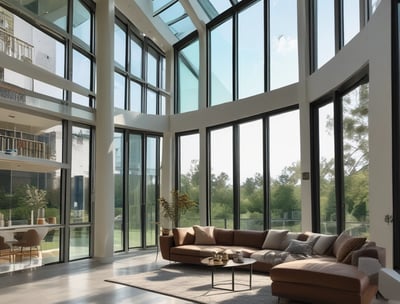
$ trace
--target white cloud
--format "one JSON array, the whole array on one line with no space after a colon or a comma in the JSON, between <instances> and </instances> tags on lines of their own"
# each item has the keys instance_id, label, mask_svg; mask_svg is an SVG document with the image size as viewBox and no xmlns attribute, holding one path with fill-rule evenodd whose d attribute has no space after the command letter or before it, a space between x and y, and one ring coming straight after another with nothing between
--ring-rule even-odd
<instances>
[{"instance_id":1,"label":"white cloud","mask_svg":"<svg viewBox=\"0 0 400 304\"><path fill-rule=\"evenodd\" d=\"M273 39L273 46L272 44L273 49L277 51L279 53L290 52L297 49L297 39L290 37L291 36L287 37L286 36L282 34Z\"/></svg>"}]
</instances>

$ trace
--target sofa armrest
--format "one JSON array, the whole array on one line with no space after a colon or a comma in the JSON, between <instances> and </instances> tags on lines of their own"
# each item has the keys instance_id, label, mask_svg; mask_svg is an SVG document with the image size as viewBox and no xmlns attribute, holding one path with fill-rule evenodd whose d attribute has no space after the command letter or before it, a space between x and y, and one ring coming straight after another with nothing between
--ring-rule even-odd
<instances>
[{"instance_id":1,"label":"sofa armrest","mask_svg":"<svg viewBox=\"0 0 400 304\"><path fill-rule=\"evenodd\" d=\"M386 264L386 252L385 248L377 246L367 246L369 247L365 247L358 250L353 251L352 256L352 265L357 266L358 266L358 259L361 257L368 257L377 259L384 268Z\"/></svg>"},{"instance_id":2,"label":"sofa armrest","mask_svg":"<svg viewBox=\"0 0 400 304\"><path fill-rule=\"evenodd\" d=\"M161 253L163 258L167 260L170 260L170 247L171 249L174 245L174 237L171 235L167 235L169 236L160 236L159 239L159 244Z\"/></svg>"}]
</instances>

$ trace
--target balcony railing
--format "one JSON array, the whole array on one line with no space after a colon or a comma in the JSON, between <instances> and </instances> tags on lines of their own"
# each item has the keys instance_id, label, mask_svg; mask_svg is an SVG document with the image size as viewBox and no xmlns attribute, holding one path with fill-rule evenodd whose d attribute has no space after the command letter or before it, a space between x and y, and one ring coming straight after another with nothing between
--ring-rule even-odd
<instances>
[{"instance_id":1,"label":"balcony railing","mask_svg":"<svg viewBox=\"0 0 400 304\"><path fill-rule=\"evenodd\" d=\"M32 62L33 51L34 47L28 43L27 43L22 40L17 38L6 31L0 28L0 51L7 54L9 56L25 62Z\"/></svg>"}]
</instances>

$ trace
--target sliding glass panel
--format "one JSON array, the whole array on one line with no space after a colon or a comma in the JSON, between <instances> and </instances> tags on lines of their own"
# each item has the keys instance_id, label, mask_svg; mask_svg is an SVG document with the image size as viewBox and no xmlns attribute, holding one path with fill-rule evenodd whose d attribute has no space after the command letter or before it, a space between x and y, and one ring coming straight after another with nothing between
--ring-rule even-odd
<instances>
[{"instance_id":1,"label":"sliding glass panel","mask_svg":"<svg viewBox=\"0 0 400 304\"><path fill-rule=\"evenodd\" d=\"M369 87L367 83L358 87L342 97L343 115L343 143L344 177L345 217L345 229L352 235L361 235L367 237L369 236L369 215L368 211L369 199L369 158L368 117Z\"/></svg>"},{"instance_id":2,"label":"sliding glass panel","mask_svg":"<svg viewBox=\"0 0 400 304\"><path fill-rule=\"evenodd\" d=\"M261 119L255 121L239 124L240 160L240 229L264 230L264 199L263 156L263 124Z\"/></svg>"},{"instance_id":3,"label":"sliding glass panel","mask_svg":"<svg viewBox=\"0 0 400 304\"><path fill-rule=\"evenodd\" d=\"M210 76L210 105L212 106L228 102L233 100L233 87L232 83L233 67L233 59L232 54L233 50L232 31L232 18L217 27L211 30L211 43L210 66L211 68L209 78Z\"/></svg>"},{"instance_id":4,"label":"sliding glass panel","mask_svg":"<svg viewBox=\"0 0 400 304\"><path fill-rule=\"evenodd\" d=\"M124 170L123 163L124 165L124 138L123 133L114 133L114 182L115 186L114 205L114 251L120 251L124 249L123 245L124 243L123 222L124 224L124 188L123 184Z\"/></svg>"},{"instance_id":5,"label":"sliding glass panel","mask_svg":"<svg viewBox=\"0 0 400 304\"><path fill-rule=\"evenodd\" d=\"M179 51L178 58L178 113L185 113L185 112L197 110L199 106L199 43L198 39Z\"/></svg>"},{"instance_id":6,"label":"sliding glass panel","mask_svg":"<svg viewBox=\"0 0 400 304\"><path fill-rule=\"evenodd\" d=\"M70 227L70 240L69 255L70 261L89 257L90 253L90 239L91 241L90 235L91 227Z\"/></svg>"},{"instance_id":7,"label":"sliding glass panel","mask_svg":"<svg viewBox=\"0 0 400 304\"><path fill-rule=\"evenodd\" d=\"M180 182L179 189L181 193L185 193L189 195L190 199L198 203L199 201L199 148L199 135L197 132L196 134L184 135L179 136L179 154ZM199 206L197 206L188 210L180 219L180 226L191 226L195 224L200 224Z\"/></svg>"},{"instance_id":8,"label":"sliding glass panel","mask_svg":"<svg viewBox=\"0 0 400 304\"><path fill-rule=\"evenodd\" d=\"M210 200L211 204L211 224L217 227L224 228L233 228L233 141L232 136L233 128L231 127L210 131L210 156L211 174L210 178L211 194Z\"/></svg>"},{"instance_id":9,"label":"sliding glass panel","mask_svg":"<svg viewBox=\"0 0 400 304\"><path fill-rule=\"evenodd\" d=\"M255 95L264 92L264 25L264 12L263 1L260 1L239 13L238 18L238 83L239 99Z\"/></svg>"},{"instance_id":10,"label":"sliding glass panel","mask_svg":"<svg viewBox=\"0 0 400 304\"><path fill-rule=\"evenodd\" d=\"M76 223L89 222L90 220L89 216L90 206L89 196L90 186L89 180L90 166L90 152L91 136L90 129L81 127L73 126L72 131L72 138L71 183L71 206L70 219L71 223Z\"/></svg>"},{"instance_id":11,"label":"sliding glass panel","mask_svg":"<svg viewBox=\"0 0 400 304\"><path fill-rule=\"evenodd\" d=\"M334 15L335 9L335 1L318 0L316 1L317 9L317 20L316 24L317 28L317 41L314 46L316 47L317 59L317 68L321 67L335 55L335 19Z\"/></svg>"},{"instance_id":12,"label":"sliding glass panel","mask_svg":"<svg viewBox=\"0 0 400 304\"><path fill-rule=\"evenodd\" d=\"M283 0L279 1L271 1L270 6L270 89L272 90L294 83L298 81L298 45L297 22L297 0ZM285 23L281 21L285 19Z\"/></svg>"},{"instance_id":13,"label":"sliding glass panel","mask_svg":"<svg viewBox=\"0 0 400 304\"><path fill-rule=\"evenodd\" d=\"M295 110L270 117L270 161L270 206L271 228L280 229L286 229L292 231L301 231L301 181L300 174L301 170L300 165L300 132L299 111Z\"/></svg>"},{"instance_id":14,"label":"sliding glass panel","mask_svg":"<svg viewBox=\"0 0 400 304\"><path fill-rule=\"evenodd\" d=\"M129 167L128 184L129 224L129 248L137 247L141 247L142 243L141 233L142 219L141 213L142 199L142 179L143 175L142 168L142 135L130 134L129 137Z\"/></svg>"},{"instance_id":15,"label":"sliding glass panel","mask_svg":"<svg viewBox=\"0 0 400 304\"><path fill-rule=\"evenodd\" d=\"M157 213L156 206L158 202L157 191L158 191L157 186L158 182L157 167L158 162L157 159L158 155L157 150L157 138L153 137L147 137L146 142L146 213L146 246L154 246L156 243L156 237L158 237L157 230L156 215Z\"/></svg>"},{"instance_id":16,"label":"sliding glass panel","mask_svg":"<svg viewBox=\"0 0 400 304\"><path fill-rule=\"evenodd\" d=\"M319 191L320 195L319 199L320 203L320 230L322 233L337 234L336 218L335 167L334 131L333 126L334 114L333 103L330 103L318 109L319 129L319 183L320 187Z\"/></svg>"}]
</instances>

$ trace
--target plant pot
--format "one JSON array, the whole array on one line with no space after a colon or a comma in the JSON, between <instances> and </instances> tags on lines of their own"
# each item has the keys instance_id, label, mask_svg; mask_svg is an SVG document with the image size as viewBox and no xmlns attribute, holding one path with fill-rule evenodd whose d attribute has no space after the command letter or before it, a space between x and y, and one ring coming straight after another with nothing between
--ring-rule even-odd
<instances>
[{"instance_id":1,"label":"plant pot","mask_svg":"<svg viewBox=\"0 0 400 304\"><path fill-rule=\"evenodd\" d=\"M162 234L163 236L167 236L170 235L170 229L168 228L162 228Z\"/></svg>"}]
</instances>

